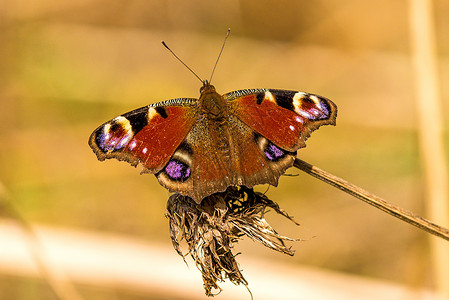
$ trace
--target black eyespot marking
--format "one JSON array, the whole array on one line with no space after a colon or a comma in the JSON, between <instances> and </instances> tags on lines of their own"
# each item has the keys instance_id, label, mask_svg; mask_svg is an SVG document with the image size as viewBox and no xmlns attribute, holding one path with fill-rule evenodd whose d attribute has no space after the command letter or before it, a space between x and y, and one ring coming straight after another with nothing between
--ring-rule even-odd
<instances>
[{"instance_id":1,"label":"black eyespot marking","mask_svg":"<svg viewBox=\"0 0 449 300\"><path fill-rule=\"evenodd\" d=\"M164 107L158 106L159 107L155 107L156 112L163 118L166 119L168 116L166 111Z\"/></svg>"},{"instance_id":2,"label":"black eyespot marking","mask_svg":"<svg viewBox=\"0 0 449 300\"><path fill-rule=\"evenodd\" d=\"M260 137L261 137L258 133L254 131L253 134L254 141L258 144L259 142Z\"/></svg>"},{"instance_id":3,"label":"black eyespot marking","mask_svg":"<svg viewBox=\"0 0 449 300\"><path fill-rule=\"evenodd\" d=\"M191 173L190 167L186 164L176 159L171 159L168 163L163 170L164 172L171 180L176 181L184 182L186 180L190 177Z\"/></svg>"},{"instance_id":4,"label":"black eyespot marking","mask_svg":"<svg viewBox=\"0 0 449 300\"><path fill-rule=\"evenodd\" d=\"M273 90L269 91L271 92L276 100L276 103L280 106L289 110L294 111L293 100L293 98L297 92L293 91L279 90Z\"/></svg>"},{"instance_id":5,"label":"black eyespot marking","mask_svg":"<svg viewBox=\"0 0 449 300\"><path fill-rule=\"evenodd\" d=\"M115 132L121 128L121 125L117 123L113 123L110 128L109 131L111 132Z\"/></svg>"},{"instance_id":6,"label":"black eyespot marking","mask_svg":"<svg viewBox=\"0 0 449 300\"><path fill-rule=\"evenodd\" d=\"M191 147L188 143L184 141L185 142L183 142L179 145L177 149L179 150L179 149L183 150L189 154L190 155L194 154L193 153L193 151Z\"/></svg>"},{"instance_id":7,"label":"black eyespot marking","mask_svg":"<svg viewBox=\"0 0 449 300\"><path fill-rule=\"evenodd\" d=\"M301 99L304 103L315 104L313 100L309 97L311 96L307 94L305 94Z\"/></svg>"},{"instance_id":8,"label":"black eyespot marking","mask_svg":"<svg viewBox=\"0 0 449 300\"><path fill-rule=\"evenodd\" d=\"M146 113L140 113L132 114L124 116L130 123L131 126L134 133L136 133L143 129L148 123L147 114L148 110L146 110Z\"/></svg>"},{"instance_id":9,"label":"black eyespot marking","mask_svg":"<svg viewBox=\"0 0 449 300\"><path fill-rule=\"evenodd\" d=\"M256 103L259 105L262 103L265 97L265 93L261 92L263 93L259 93L256 95L257 101Z\"/></svg>"}]
</instances>

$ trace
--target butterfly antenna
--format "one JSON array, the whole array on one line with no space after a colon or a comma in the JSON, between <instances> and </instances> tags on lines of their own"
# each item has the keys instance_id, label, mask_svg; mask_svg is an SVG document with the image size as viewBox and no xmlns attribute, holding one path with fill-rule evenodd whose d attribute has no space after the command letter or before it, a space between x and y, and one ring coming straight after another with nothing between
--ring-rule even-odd
<instances>
[{"instance_id":1,"label":"butterfly antenna","mask_svg":"<svg viewBox=\"0 0 449 300\"><path fill-rule=\"evenodd\" d=\"M163 40L162 43L165 47L166 48L170 51L172 55L186 67L191 73L203 83L205 82L195 73L195 72L180 59L167 45Z\"/></svg>"},{"instance_id":2,"label":"butterfly antenna","mask_svg":"<svg viewBox=\"0 0 449 300\"><path fill-rule=\"evenodd\" d=\"M230 28L228 28L227 32L225 37L220 51L216 61L210 77L209 83L211 83L211 81L215 71L217 65L223 51L226 41L230 34Z\"/></svg>"}]
</instances>

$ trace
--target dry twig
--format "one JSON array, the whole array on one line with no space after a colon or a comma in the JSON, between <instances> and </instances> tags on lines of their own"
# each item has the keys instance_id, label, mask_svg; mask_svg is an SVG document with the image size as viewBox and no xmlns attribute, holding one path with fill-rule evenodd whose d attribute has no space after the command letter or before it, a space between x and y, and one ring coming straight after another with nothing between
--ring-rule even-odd
<instances>
[{"instance_id":1,"label":"dry twig","mask_svg":"<svg viewBox=\"0 0 449 300\"><path fill-rule=\"evenodd\" d=\"M296 158L293 166L353 196L387 213L419 228L444 239L449 240L449 230L433 223L423 218L390 203L381 198L370 193L336 176L331 174L300 159Z\"/></svg>"}]
</instances>

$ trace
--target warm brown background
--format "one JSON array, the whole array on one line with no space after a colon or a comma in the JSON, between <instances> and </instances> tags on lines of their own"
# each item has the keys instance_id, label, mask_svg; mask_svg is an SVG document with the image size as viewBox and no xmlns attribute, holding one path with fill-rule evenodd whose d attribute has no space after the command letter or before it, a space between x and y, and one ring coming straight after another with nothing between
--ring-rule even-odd
<instances>
[{"instance_id":1,"label":"warm brown background","mask_svg":"<svg viewBox=\"0 0 449 300\"><path fill-rule=\"evenodd\" d=\"M28 221L63 227L129 235L171 246L164 211L168 194L151 175L139 176L138 170L117 161L98 162L86 142L90 133L100 124L124 112L155 102L178 97L198 97L201 84L160 45L164 39L180 57L203 78L208 78L227 28L231 26L232 32L212 82L220 93L247 88L271 88L301 90L316 93L332 99L340 108L336 127L325 127L314 133L298 156L416 213L425 215L422 176L416 129L417 120L409 34L408 1L375 0L267 1L244 0L222 1L95 1L91 0L63 1L44 0L34 1L0 0L0 179L10 192L15 206ZM244 255L301 265L310 265L382 279L415 287L432 287L432 269L429 256L428 235L310 177L291 168L296 177L283 177L278 188L271 188L267 193L302 224L299 228L273 215L271 219L279 233L308 240L292 244L297 254L290 258L244 240L237 248ZM449 1L437 0L435 4L435 19L441 84L445 115L449 114ZM20 278L0 274L0 299L38 299L39 293L48 293L46 286L32 278ZM103 299L141 299L136 294L83 288L87 299Z\"/></svg>"}]
</instances>

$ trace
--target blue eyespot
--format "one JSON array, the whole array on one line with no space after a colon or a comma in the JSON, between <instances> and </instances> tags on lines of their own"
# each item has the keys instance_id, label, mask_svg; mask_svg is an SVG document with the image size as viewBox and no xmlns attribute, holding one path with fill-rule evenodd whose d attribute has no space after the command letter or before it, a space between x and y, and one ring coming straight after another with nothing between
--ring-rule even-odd
<instances>
[{"instance_id":1,"label":"blue eyespot","mask_svg":"<svg viewBox=\"0 0 449 300\"><path fill-rule=\"evenodd\" d=\"M271 161L276 161L282 158L286 155L286 152L275 145L273 143L269 142L264 151L265 154L267 158Z\"/></svg>"},{"instance_id":2,"label":"blue eyespot","mask_svg":"<svg viewBox=\"0 0 449 300\"><path fill-rule=\"evenodd\" d=\"M175 181L180 181L182 182L186 180L190 177L191 173L190 167L184 163L178 160L174 159L171 159L164 169L164 171L170 179L174 180Z\"/></svg>"}]
</instances>

